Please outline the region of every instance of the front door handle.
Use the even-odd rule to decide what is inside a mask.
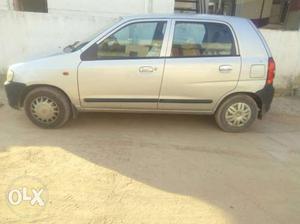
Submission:
[[[230,65],[222,65],[219,67],[219,71],[222,72],[229,72],[233,70],[232,66]]]
[[[157,69],[151,66],[143,66],[139,68],[139,72],[144,73],[151,73],[157,70]]]

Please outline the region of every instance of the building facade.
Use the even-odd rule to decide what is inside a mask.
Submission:
[[[175,0],[175,11],[179,12],[192,13],[199,13],[218,14],[243,17],[251,19],[258,27],[262,27],[267,25],[271,28],[294,30],[298,30],[300,23],[300,0]]]

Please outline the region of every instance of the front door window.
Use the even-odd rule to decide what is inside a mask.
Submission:
[[[163,41],[164,36],[166,28],[166,22],[161,21],[159,22],[144,22],[134,23],[126,26],[108,37],[103,41],[99,44],[92,47],[94,49],[87,51],[91,51],[93,55],[92,60],[115,59],[132,59],[147,58],[160,57]]]

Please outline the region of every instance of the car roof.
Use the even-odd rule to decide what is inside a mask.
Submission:
[[[121,18],[124,20],[144,19],[192,19],[211,20],[216,20],[228,22],[238,22],[246,19],[245,18],[228,16],[219,15],[199,14],[180,13],[176,14],[177,13],[173,14],[147,14],[141,15],[125,16]]]

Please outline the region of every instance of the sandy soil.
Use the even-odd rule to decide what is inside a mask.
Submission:
[[[203,116],[114,114],[83,114],[62,129],[58,130],[42,130],[32,125],[22,112],[9,109],[2,94],[3,105],[0,109],[0,223],[131,223],[144,223],[233,224],[300,223],[300,100],[281,98],[275,100],[272,112],[267,115],[263,121],[257,121],[248,133],[236,134],[228,134],[219,130],[211,117]],[[48,201],[44,210],[39,216],[22,218],[10,209],[6,201],[6,191],[15,179],[25,175],[35,177],[43,182],[48,192]]]

